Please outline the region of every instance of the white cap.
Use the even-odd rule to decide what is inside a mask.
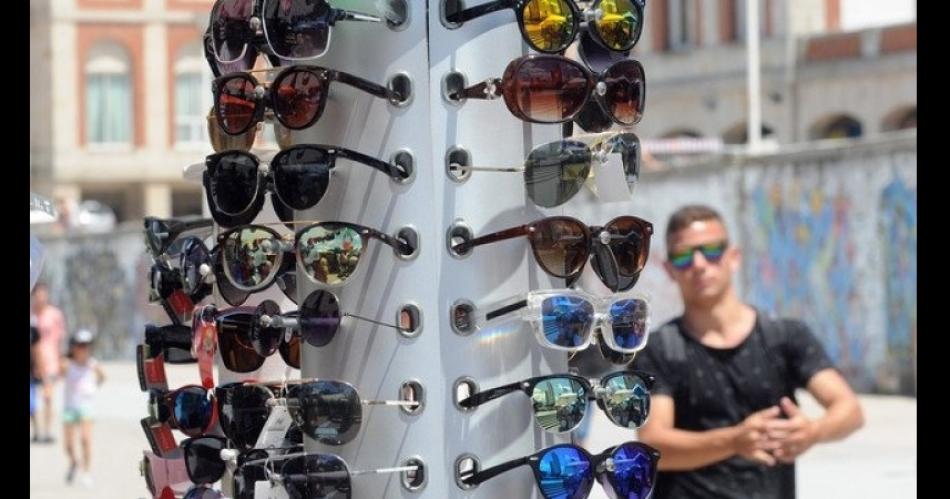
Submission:
[[[81,329],[74,335],[73,339],[74,343],[90,343],[93,341],[94,337],[93,333],[86,329]]]

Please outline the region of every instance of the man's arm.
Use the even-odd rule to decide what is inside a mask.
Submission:
[[[855,394],[841,374],[834,369],[826,368],[814,374],[807,384],[807,389],[826,410],[824,416],[810,421],[789,398],[782,398],[781,405],[789,419],[772,421],[768,425],[769,438],[780,442],[780,447],[774,451],[774,456],[783,462],[790,462],[803,453],[816,443],[827,442],[843,439],[863,426],[864,422],[863,412]]]
[[[769,444],[765,438],[766,424],[780,415],[780,409],[776,406],[754,413],[738,425],[734,426],[698,432],[676,429],[674,425],[675,404],[671,396],[660,394],[652,395],[650,416],[647,422],[639,431],[640,440],[658,449],[662,456],[659,462],[659,469],[665,471],[685,471],[700,468],[738,455],[769,466],[774,465],[777,460],[767,451]]]

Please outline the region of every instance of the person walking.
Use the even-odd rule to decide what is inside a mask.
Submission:
[[[64,339],[66,330],[64,317],[61,311],[49,302],[49,292],[47,284],[43,282],[38,282],[31,292],[31,324],[34,324],[39,333],[39,339],[36,345],[37,365],[42,391],[42,405],[41,416],[37,421],[41,423],[37,434],[39,443],[53,443],[52,428],[54,404],[54,393],[60,371],[61,345]]]
[[[65,381],[63,422],[65,447],[69,462],[69,467],[66,478],[67,483],[73,482],[80,467],[79,481],[83,486],[92,487],[92,479],[90,474],[93,409],[94,398],[99,386],[105,381],[105,375],[97,360],[92,355],[92,342],[95,336],[89,331],[84,329],[77,332],[71,340],[69,355],[62,363],[62,374]],[[81,462],[76,458],[75,441],[78,433],[82,456]]]

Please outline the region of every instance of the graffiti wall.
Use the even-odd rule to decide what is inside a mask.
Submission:
[[[801,319],[810,325],[838,366],[859,391],[916,394],[916,231],[916,143],[903,141],[888,146],[857,147],[768,158],[742,165],[715,165],[669,174],[646,176],[636,208],[657,226],[657,237],[641,287],[657,298],[656,318],[662,321],[682,311],[676,289],[661,267],[665,250],[663,236],[668,215],[682,204],[702,202],[721,210],[734,237],[743,249],[743,271],[739,277],[740,291],[747,301],[764,311]]]

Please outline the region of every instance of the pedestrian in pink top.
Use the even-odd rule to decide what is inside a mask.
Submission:
[[[61,370],[60,366],[62,354],[62,343],[66,333],[64,317],[61,311],[49,303],[48,287],[44,282],[38,282],[31,292],[31,323],[38,329],[40,338],[36,346],[37,362],[42,383],[43,392],[42,423],[37,433],[37,440],[41,443],[52,443],[53,392]]]

